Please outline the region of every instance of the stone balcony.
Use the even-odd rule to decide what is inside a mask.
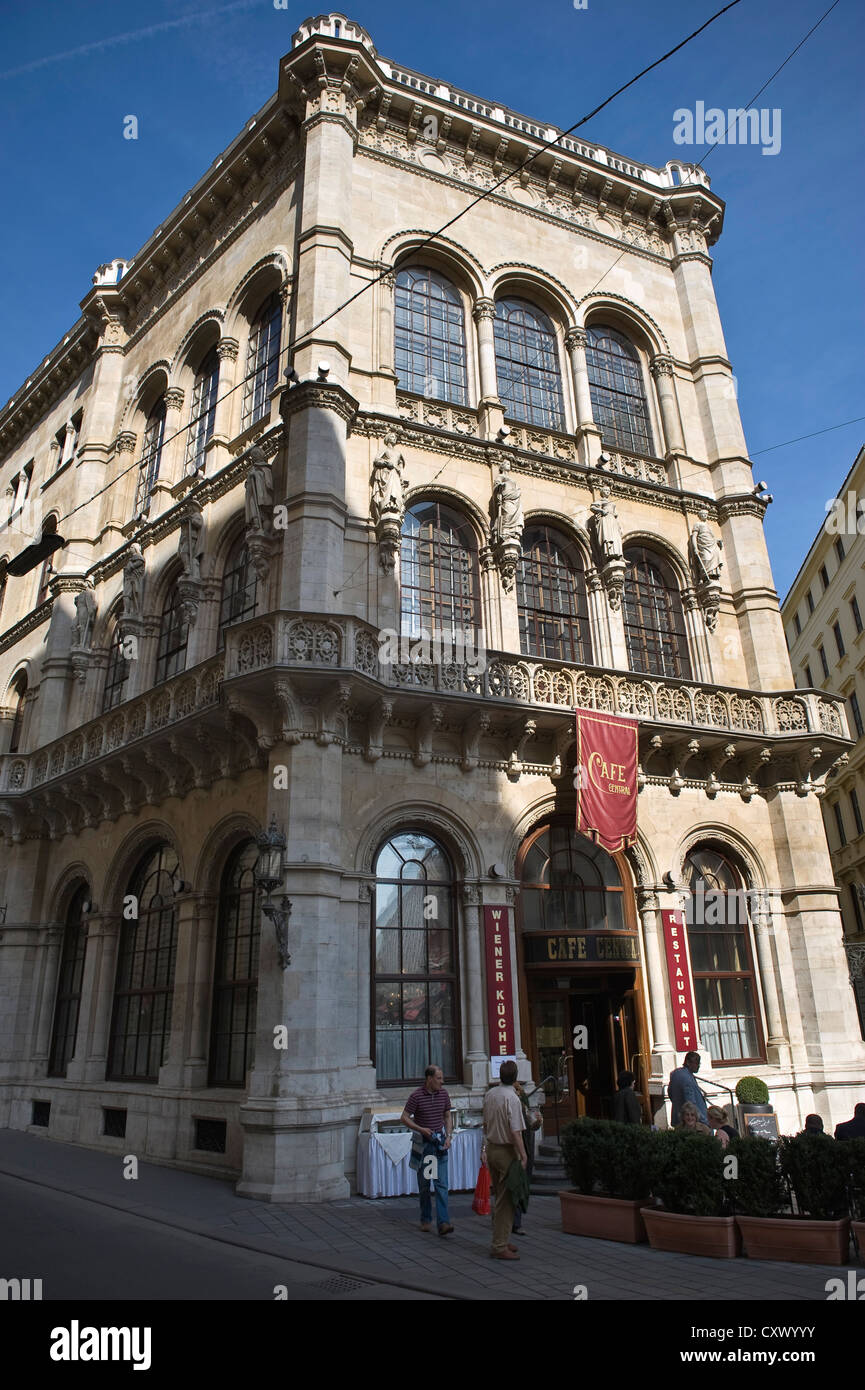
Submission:
[[[573,760],[575,707],[604,710],[640,720],[640,785],[666,785],[675,795],[684,787],[699,787],[711,798],[721,790],[737,791],[745,800],[774,788],[807,795],[850,746],[843,699],[814,691],[765,693],[487,652],[483,663],[382,663],[377,629],[355,618],[275,613],[230,628],[225,652],[86,723],[41,749],[0,758],[0,827],[13,837],[57,837],[258,767],[274,744],[311,738],[323,745],[335,742],[373,762],[383,755],[408,757],[418,767],[441,756],[463,768],[498,767],[513,779],[525,774],[564,776]]]

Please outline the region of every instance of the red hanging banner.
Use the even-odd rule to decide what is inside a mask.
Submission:
[[[636,842],[637,811],[638,721],[603,713],[577,709],[576,714],[577,752],[577,830],[590,837],[611,853]]]
[[[677,910],[661,909],[661,916],[663,927],[675,1033],[675,1046],[677,1051],[690,1051],[695,1049],[697,1044],[697,1022],[693,994],[692,982],[688,961],[685,937],[686,930],[683,913]]]
[[[515,1052],[515,1044],[511,971],[509,916],[507,907],[486,905],[484,910],[485,948],[490,1056],[512,1057]]]

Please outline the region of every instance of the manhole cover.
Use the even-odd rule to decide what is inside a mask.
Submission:
[[[318,1282],[312,1286],[334,1294],[348,1293],[366,1287],[372,1287],[370,1281],[364,1281],[347,1276],[337,1275]]]

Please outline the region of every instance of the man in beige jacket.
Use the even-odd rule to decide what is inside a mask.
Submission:
[[[514,1211],[513,1201],[506,1182],[509,1168],[516,1158],[526,1169],[527,1157],[522,1135],[525,1122],[521,1104],[513,1086],[519,1072],[514,1061],[502,1062],[500,1073],[500,1085],[491,1087],[485,1096],[483,1108],[483,1121],[486,1161],[490,1171],[494,1200],[492,1258],[518,1260],[520,1255],[508,1239],[513,1225]]]

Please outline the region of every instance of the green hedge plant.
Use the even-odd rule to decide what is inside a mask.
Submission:
[[[591,1118],[580,1118],[563,1128],[560,1138],[562,1160],[572,1186],[584,1195],[594,1194],[634,1201],[646,1199],[650,1194],[652,1131],[644,1127]]]
[[[782,1137],[779,1146],[780,1167],[794,1194],[799,1215],[813,1220],[830,1220],[845,1216],[847,1212],[847,1161],[844,1155],[846,1142],[838,1143],[827,1136],[801,1133],[796,1135]]]
[[[738,1081],[735,1090],[739,1102],[744,1105],[766,1105],[769,1101],[769,1090],[764,1081],[760,1078],[752,1076],[744,1076]]]
[[[856,1138],[851,1140],[838,1141],[837,1145],[846,1173],[848,1183],[849,1213],[854,1220],[865,1222],[865,1138]]]
[[[724,1150],[713,1137],[673,1130],[659,1132],[653,1135],[652,1191],[668,1211],[692,1216],[719,1216],[728,1214],[723,1173]]]
[[[787,1193],[778,1165],[777,1145],[761,1137],[739,1137],[731,1140],[725,1151],[724,1158],[735,1157],[737,1177],[726,1178],[728,1193],[737,1214],[762,1218],[789,1214]]]

